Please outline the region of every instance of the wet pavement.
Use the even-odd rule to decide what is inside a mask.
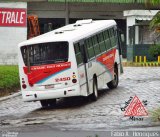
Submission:
[[[56,108],[42,109],[39,102],[22,102],[21,96],[15,97],[11,99],[0,102],[0,130],[8,130],[21,131],[25,132],[32,131],[32,132],[46,129],[50,130],[71,131],[97,131],[120,130],[131,130],[135,129],[150,130],[160,130],[160,123],[156,123],[152,121],[150,111],[160,107],[160,68],[158,67],[147,68],[137,67],[124,67],[124,74],[120,76],[120,80],[119,85],[116,89],[112,90],[107,88],[99,91],[99,97],[97,101],[93,102],[87,98],[77,97],[73,98],[69,98],[58,100]],[[144,117],[141,121],[137,120],[132,120],[124,116],[124,112],[120,109],[125,106],[125,102],[129,100],[130,97],[134,97],[135,95],[142,101],[147,101],[147,105],[144,107],[149,115]]]

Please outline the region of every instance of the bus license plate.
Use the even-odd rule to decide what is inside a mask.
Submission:
[[[54,87],[54,85],[45,85],[45,89],[55,88]]]

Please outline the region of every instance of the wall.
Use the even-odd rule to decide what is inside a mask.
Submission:
[[[8,65],[11,64],[16,64],[18,63],[17,54],[17,44],[27,39],[27,25],[26,20],[27,12],[27,3],[23,2],[14,2],[12,3],[0,3],[0,64]],[[6,11],[3,10],[6,9]],[[14,11],[14,15],[13,13]]]

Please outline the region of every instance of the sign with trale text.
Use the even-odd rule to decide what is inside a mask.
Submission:
[[[14,8],[0,8],[0,27],[4,26],[7,27],[26,27],[27,25],[27,20],[26,22],[27,18],[26,20],[27,16],[26,9]]]

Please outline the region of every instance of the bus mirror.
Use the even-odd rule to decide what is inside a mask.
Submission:
[[[124,34],[121,34],[121,41],[124,42],[125,42],[125,39]]]

